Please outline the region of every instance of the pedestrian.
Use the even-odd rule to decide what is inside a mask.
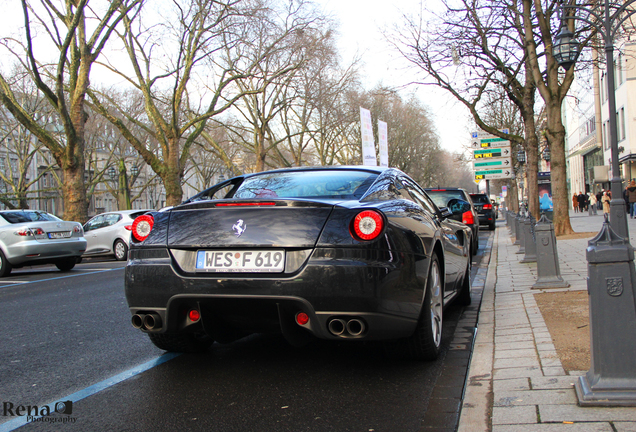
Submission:
[[[597,200],[596,195],[592,194],[590,194],[590,201],[589,203],[592,215],[597,215]]]
[[[597,202],[598,210],[601,210],[602,208],[602,203],[601,201],[604,190],[597,192],[596,197]]]
[[[586,198],[586,197],[581,190],[577,198],[579,208],[579,212],[583,212],[585,208]]]
[[[610,199],[611,201],[610,192],[608,191],[606,192],[604,192],[604,194],[602,197],[603,213],[605,214],[609,214],[610,210]]]
[[[572,202],[573,208],[576,214],[577,211],[578,213],[578,200],[577,195],[578,194],[574,193],[572,198]]]
[[[628,195],[629,192],[628,189],[630,185],[628,183],[625,187],[625,188],[623,191],[623,198],[625,203],[626,213],[629,214],[630,212],[629,196]]]
[[[636,211],[636,181],[632,180],[630,183],[628,189],[627,187],[629,205],[630,213],[630,217],[633,219]]]

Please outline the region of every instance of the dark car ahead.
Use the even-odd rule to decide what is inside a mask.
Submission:
[[[460,188],[426,188],[425,190],[438,207],[446,207],[451,199],[459,199],[470,203],[470,210],[458,215],[454,215],[453,219],[460,221],[470,227],[473,233],[472,255],[476,254],[479,247],[479,229],[480,223],[477,211],[476,210],[468,192],[464,189]]]
[[[315,337],[335,341],[382,340],[391,356],[421,359],[436,359],[440,349],[444,307],[455,299],[464,304],[470,303],[471,232],[465,225],[452,220],[449,209],[440,210],[414,181],[397,169],[373,167],[324,167],[285,169],[239,176],[211,187],[178,206],[138,217],[134,222],[125,277],[125,288],[134,326],[147,334],[160,349],[181,352],[205,352],[214,342],[227,343],[253,333],[279,332],[292,344],[303,344]],[[450,209],[462,213],[470,204],[456,200]]]
[[[496,226],[496,216],[495,209],[491,201],[487,195],[480,193],[475,194],[469,194],[472,200],[475,208],[478,214],[479,220],[480,225],[488,226],[490,230],[494,230]]]

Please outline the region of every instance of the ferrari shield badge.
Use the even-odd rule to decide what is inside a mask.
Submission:
[[[232,229],[237,237],[240,237],[246,229],[246,225],[242,219],[239,219],[232,227]]]

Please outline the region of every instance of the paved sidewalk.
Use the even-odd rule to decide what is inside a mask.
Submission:
[[[558,357],[549,332],[534,298],[534,294],[548,291],[587,290],[587,262],[585,252],[589,239],[557,240],[557,245],[561,275],[571,285],[568,289],[531,290],[537,276],[536,263],[521,264],[524,255],[516,253],[520,247],[514,246],[504,220],[499,219],[493,242],[490,262],[484,288],[473,352],[458,430],[460,432],[549,432],[554,431],[575,432],[636,432],[636,408],[614,408],[578,407],[574,385],[577,377],[588,371],[565,372]],[[576,232],[599,232],[604,217],[571,212],[571,223]],[[630,242],[636,246],[636,219],[629,219]]]

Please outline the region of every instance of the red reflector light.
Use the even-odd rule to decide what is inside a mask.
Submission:
[[[194,322],[197,322],[200,318],[200,313],[198,310],[194,309],[190,310],[188,315],[190,320]]]
[[[149,215],[142,215],[135,219],[132,225],[132,233],[134,238],[139,241],[144,241],[149,235],[153,227],[154,223],[154,218]]]
[[[32,231],[34,235],[42,235],[46,233],[40,228],[32,228],[31,231]]]
[[[132,229],[132,225],[125,225],[124,228],[129,231],[133,230]]]
[[[490,204],[485,204],[484,206],[483,204],[483,209],[488,210],[493,208],[494,207]]]
[[[240,203],[220,203],[216,204],[216,207],[222,207],[229,206],[227,207],[236,206],[273,206],[277,204],[274,202],[242,202]]]
[[[362,240],[373,240],[379,236],[384,226],[384,221],[381,215],[376,211],[366,210],[359,213],[353,220],[353,228],[356,236]]]
[[[296,316],[296,320],[297,324],[302,326],[303,325],[307,324],[309,321],[309,317],[306,313],[302,312],[298,312]]]
[[[474,224],[474,217],[471,211],[469,211],[462,214],[462,222],[465,224],[470,225]]]

